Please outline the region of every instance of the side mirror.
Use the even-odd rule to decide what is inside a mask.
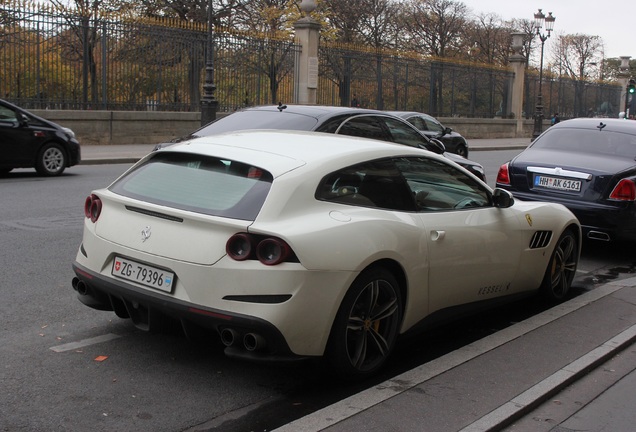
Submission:
[[[443,135],[451,134],[452,130],[453,129],[449,127],[445,127],[443,131]]]
[[[511,207],[514,203],[514,199],[512,194],[508,191],[500,188],[495,188],[493,192],[493,203],[495,207],[500,208],[507,208]]]
[[[21,112],[17,112],[16,115],[18,122],[19,126],[24,127],[28,125],[28,117],[24,114]]]
[[[429,139],[429,143],[426,147],[426,149],[433,152],[438,154],[442,154],[446,152],[446,149],[444,144],[440,141],[434,138],[430,138],[432,139]]]

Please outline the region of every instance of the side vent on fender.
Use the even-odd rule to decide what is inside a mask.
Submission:
[[[533,249],[544,248],[549,244],[552,237],[552,231],[537,231],[533,236],[530,242],[530,248]]]

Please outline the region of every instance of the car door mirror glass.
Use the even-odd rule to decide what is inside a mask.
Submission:
[[[430,139],[430,144],[432,145],[428,146],[429,150],[439,154],[443,154],[446,150],[445,146],[442,142],[437,139]]]
[[[509,208],[514,204],[514,200],[513,196],[509,191],[498,188],[495,188],[493,195],[493,203],[495,207],[502,208]]]

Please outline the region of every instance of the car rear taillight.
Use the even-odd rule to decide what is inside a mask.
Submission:
[[[101,213],[102,206],[102,202],[100,198],[94,194],[92,194],[87,197],[85,201],[84,210],[85,216],[91,220],[94,224],[97,221]]]
[[[498,172],[496,180],[496,183],[499,184],[510,185],[509,167],[509,163],[504,163],[506,164],[501,165]]]
[[[256,252],[256,255],[260,262],[266,265],[275,265],[285,261],[290,254],[291,250],[288,244],[282,240],[275,238],[268,238],[259,242]]]
[[[269,266],[276,265],[285,262],[299,262],[290,247],[284,240],[274,237],[258,236],[245,233],[239,233],[232,236],[226,243],[226,251],[229,257],[238,261],[243,261],[249,259],[253,260],[257,259],[262,263]]]
[[[609,197],[610,200],[625,201],[632,201],[636,200],[636,187],[635,183],[631,180],[626,179],[622,179],[614,188],[611,193]]]
[[[245,233],[240,233],[231,237],[226,244],[226,251],[229,256],[233,259],[238,261],[242,261],[247,259],[251,256],[254,249],[253,244],[252,237]]]

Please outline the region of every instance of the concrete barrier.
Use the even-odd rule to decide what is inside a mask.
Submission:
[[[200,112],[93,111],[54,110],[32,110],[36,115],[70,128],[74,131],[82,145],[151,144],[168,141],[175,138],[187,135],[200,127]],[[446,126],[450,127],[468,139],[513,138],[532,137],[533,120],[522,120],[522,134],[517,134],[517,121],[510,119],[493,119],[442,117],[438,119]],[[549,122],[545,120],[544,129],[549,126]],[[217,118],[227,113],[218,113]]]

